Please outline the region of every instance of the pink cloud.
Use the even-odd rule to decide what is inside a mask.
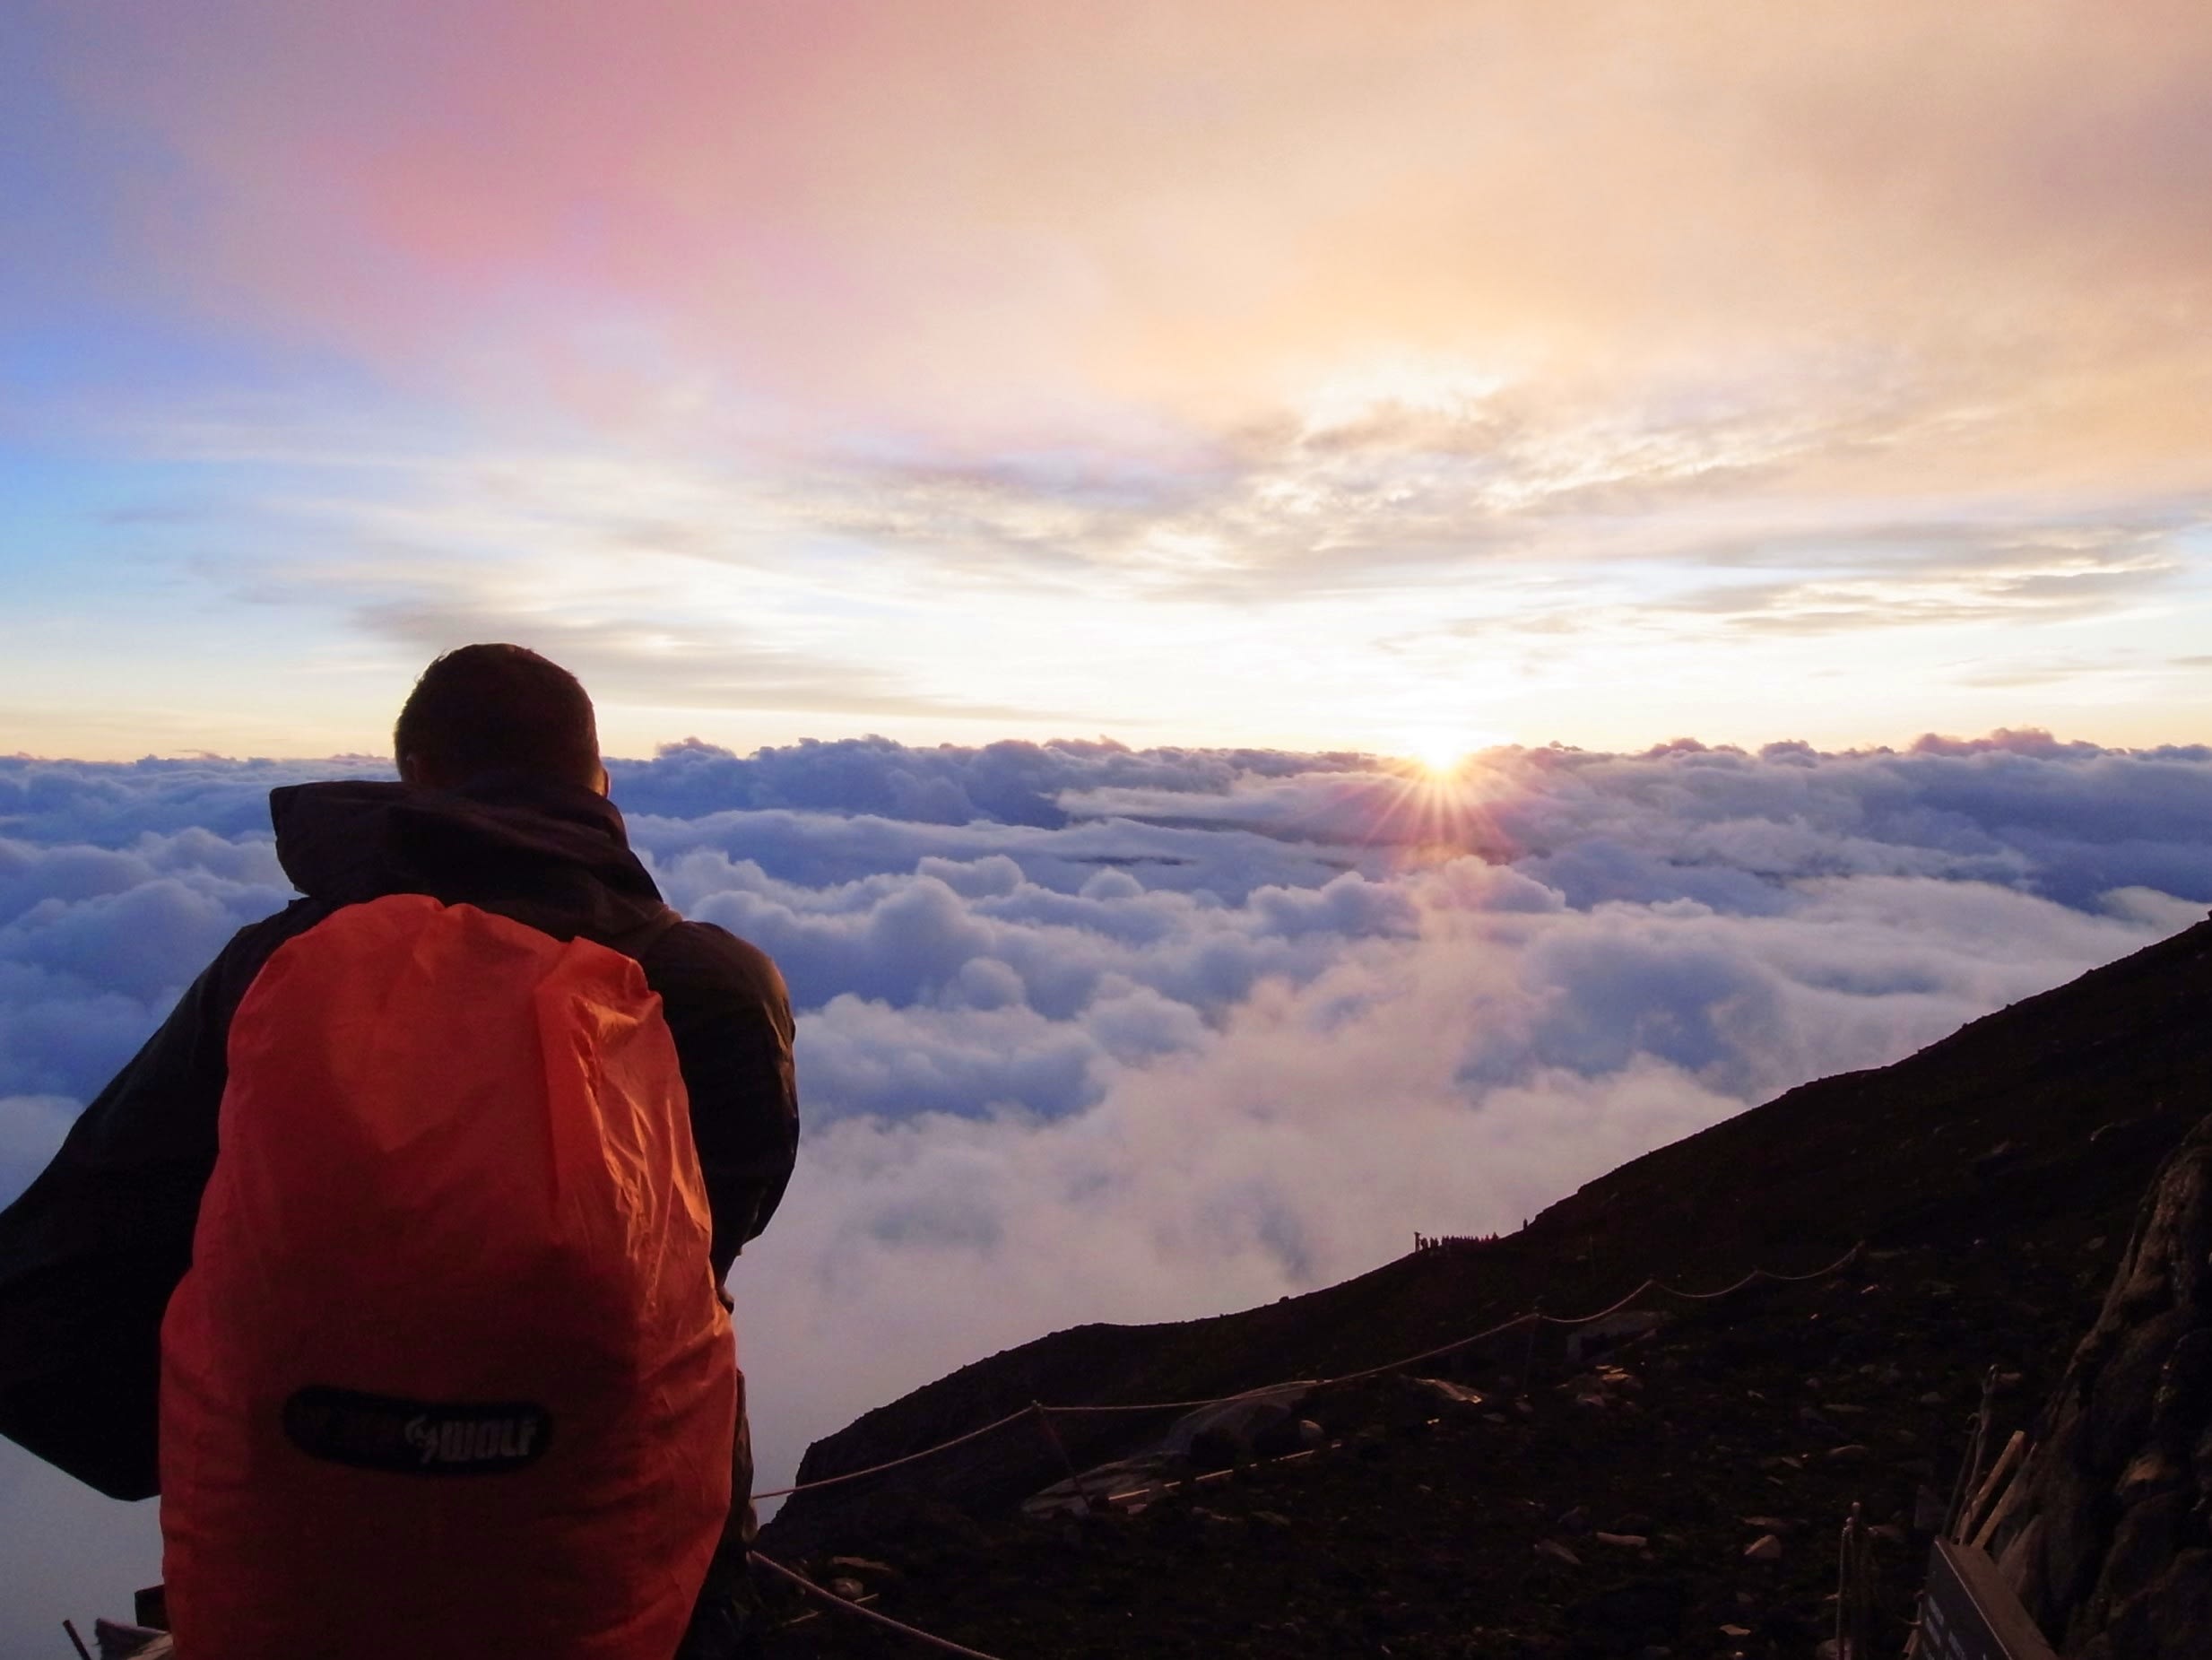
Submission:
[[[2212,74],[2212,19],[2179,3],[2095,19],[2051,0],[1927,9],[1901,0],[1844,9],[1392,7],[1387,28],[1334,4],[831,4],[554,8],[516,4],[139,7],[82,17],[90,83],[116,117],[149,127],[183,161],[183,183],[147,201],[149,282],[187,283],[197,305],[516,404],[548,395],[644,417],[686,376],[708,404],[751,394],[833,417],[1028,430],[1123,403],[1162,404],[1218,421],[1248,417],[1302,369],[1384,346],[1570,363],[1608,378],[1635,364],[1722,372],[1809,345],[1889,354],[1960,400],[2055,378],[2139,450],[2190,404],[2171,319],[2204,299],[2212,141],[2196,91]]]

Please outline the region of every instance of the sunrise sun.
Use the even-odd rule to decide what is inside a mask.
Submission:
[[[1415,738],[1408,743],[1407,753],[1430,779],[1440,780],[1453,777],[1462,769],[1471,752],[1470,746],[1462,736],[1455,734]]]

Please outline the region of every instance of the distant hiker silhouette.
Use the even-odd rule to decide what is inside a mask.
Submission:
[[[234,937],[135,1058],[84,1111],[46,1171],[0,1217],[0,1432],[114,1497],[161,1496],[169,1609],[181,1654],[204,1657],[542,1656],[642,1660],[737,1653],[751,1513],[742,1390],[720,1282],[780,1202],[796,1150],[791,1017],[781,978],[758,949],[664,906],[606,795],[591,701],[572,675],[518,646],[472,646],[434,661],[404,704],[395,735],[401,782],[294,786],[272,794],[279,860],[305,898]]]

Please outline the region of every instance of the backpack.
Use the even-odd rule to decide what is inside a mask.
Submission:
[[[636,961],[592,941],[562,942],[497,914],[406,893],[344,908],[277,950],[245,995],[230,1027],[217,1160],[198,1214],[193,1260],[163,1319],[160,1452],[168,1607],[181,1653],[233,1660],[520,1655],[594,1660],[665,1660],[674,1653],[728,1515],[738,1381],[731,1325],[709,1263],[710,1221],[672,1037]]]

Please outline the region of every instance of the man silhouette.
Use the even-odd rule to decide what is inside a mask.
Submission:
[[[158,1491],[157,1415],[162,1312],[189,1264],[200,1200],[214,1162],[230,1019],[273,952],[344,907],[405,892],[493,911],[560,940],[586,938],[635,958],[661,1003],[689,1098],[692,1134],[712,1216],[711,1265],[716,1284],[776,1210],[792,1169],[797,1138],[792,1021],[784,984],[767,955],[715,926],[678,919],[628,845],[622,818],[609,799],[591,700],[575,677],[537,654],[514,645],[469,645],[434,660],[406,699],[394,734],[399,783],[348,781],[282,787],[271,796],[279,860],[303,898],[239,933],[189,988],[149,1042],[82,1113],[48,1167],[0,1217],[0,1432],[112,1497],[139,1499]],[[744,1544],[750,1537],[750,1461],[741,1386],[732,1524],[682,1652],[689,1656],[735,1651]]]

